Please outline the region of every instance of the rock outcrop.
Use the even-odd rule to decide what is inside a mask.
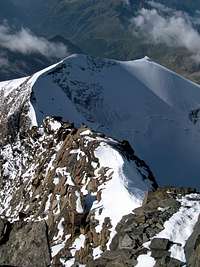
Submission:
[[[0,245],[0,252],[1,258],[0,263],[18,266],[27,266],[34,253],[35,259],[32,266],[61,266],[71,263],[79,263],[86,264],[108,249],[114,233],[115,226],[122,216],[132,211],[135,207],[140,206],[147,191],[156,189],[157,185],[152,173],[146,164],[137,157],[127,141],[120,142],[94,132],[84,126],[78,129],[71,123],[61,122],[52,118],[46,118],[42,127],[33,127],[22,134],[16,135],[15,141],[2,147],[0,154],[0,166],[1,170],[0,185],[0,215],[2,219],[0,230],[3,234],[8,224],[9,233],[0,237],[3,241]],[[127,207],[113,207],[114,202],[109,200],[114,178],[119,187],[115,190],[122,190],[122,194],[128,199]],[[104,152],[110,153],[107,162],[103,159],[108,155]],[[116,192],[117,199],[122,196]],[[40,257],[44,260],[39,265]],[[38,243],[38,253],[35,247]],[[113,157],[117,161],[113,163]],[[26,255],[22,260],[24,252]]]
[[[28,267],[32,266],[37,267],[43,267],[50,266],[51,262],[51,257],[48,240],[47,227],[45,221],[35,222],[27,222],[19,221],[11,223],[7,221],[0,219],[1,236],[0,237],[0,266],[4,265],[5,266],[11,265],[14,266],[19,266]]]
[[[199,232],[200,196],[194,189],[174,188],[158,188],[152,172],[143,160],[139,159],[127,141],[119,142],[103,135],[92,131],[85,126],[76,129],[72,123],[62,122],[60,118],[53,118],[47,117],[40,128],[35,126],[22,132],[16,132],[12,141],[7,140],[0,151],[0,266],[32,267],[56,267],[69,266],[110,267],[140,266],[143,258],[151,261],[155,267],[180,267],[186,265],[192,267],[198,267],[199,261]],[[180,237],[182,233],[184,240]]]
[[[200,263],[200,217],[199,217],[192,234],[188,240],[187,241],[185,247],[185,253],[187,261],[187,266],[190,267],[198,267]]]
[[[200,94],[195,85],[183,80],[178,76],[146,58],[131,62],[122,62],[94,58],[82,55],[74,55],[57,64],[28,77],[17,80],[2,82],[0,86],[0,266],[29,267],[73,267],[77,266],[100,267],[178,267],[182,266],[199,267],[200,251],[199,232],[200,194],[189,188],[159,188],[152,172],[148,165],[135,154],[139,153],[148,162],[157,175],[160,184],[169,184],[198,186],[199,155],[200,147],[198,127],[199,107],[198,99]],[[102,134],[92,130],[84,124],[90,125],[91,129],[101,129]],[[122,139],[119,141],[107,136],[107,134]],[[63,120],[72,120],[75,124],[67,122]],[[137,149],[136,153],[131,146]]]
[[[148,195],[144,204],[140,207],[134,210],[133,214],[131,214],[124,216],[116,228],[116,234],[111,243],[110,250],[103,253],[100,258],[89,263],[89,267],[103,267],[117,266],[121,267],[130,266],[136,266],[138,262],[139,256],[150,254],[153,259],[154,257],[154,267],[180,267],[185,265],[185,263],[177,259],[172,256],[171,249],[174,245],[179,247],[183,251],[184,247],[172,241],[171,238],[163,238],[158,235],[165,229],[166,225],[165,223],[171,219],[177,212],[185,206],[185,204],[181,203],[181,198],[185,198],[189,201],[194,201],[198,203],[200,198],[200,194],[195,194],[195,190],[191,189],[175,188],[161,188],[156,191],[149,194]],[[187,266],[199,266],[199,249],[198,245],[199,227],[199,221],[195,227],[193,233],[186,243],[185,249]],[[168,236],[178,235],[174,229],[167,229],[172,231]],[[178,227],[175,223],[173,227]],[[180,228],[180,235],[185,233],[182,233]],[[185,216],[188,216],[186,211]]]

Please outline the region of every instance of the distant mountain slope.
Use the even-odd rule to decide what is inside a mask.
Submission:
[[[5,101],[1,106],[2,114],[9,114],[10,125],[20,120],[19,110],[27,109],[27,102],[31,93],[31,119],[33,124],[40,124],[43,118],[49,115],[55,115],[79,124],[84,123],[95,129],[117,138],[128,140],[135,147],[137,152],[147,163],[153,171],[160,185],[169,185],[199,187],[198,177],[200,172],[199,162],[200,140],[199,125],[198,121],[200,102],[200,87],[146,58],[140,60],[125,62],[98,59],[82,55],[74,55],[55,65],[34,75],[26,80],[1,83],[1,99]]]
[[[161,43],[148,42],[148,36],[144,35],[140,32],[138,35],[134,34],[136,29],[132,22],[134,17],[138,16],[139,12],[143,8],[150,10],[155,9],[155,4],[163,4],[165,8],[170,10],[167,13],[159,12],[163,18],[174,16],[175,10],[180,14],[184,12],[191,17],[194,21],[193,25],[194,29],[199,29],[198,17],[199,1],[194,1],[190,2],[173,0],[169,1],[163,0],[157,1],[141,0],[100,0],[102,1],[80,0],[61,0],[33,1],[27,0],[23,1],[19,0],[11,0],[8,4],[4,1],[0,3],[0,17],[5,18],[9,24],[19,27],[21,26],[30,28],[35,33],[50,39],[57,34],[70,41],[80,48],[83,53],[94,56],[113,58],[120,60],[129,60],[141,58],[147,55],[157,62],[168,67],[194,81],[200,82],[200,66],[190,57],[194,54],[186,48],[180,46],[176,47]],[[22,60],[22,64],[20,64],[21,72],[15,77],[21,77],[21,74],[25,68]],[[9,71],[7,77],[12,78],[12,70],[9,77]],[[5,7],[9,12],[4,12]],[[3,67],[0,74],[4,72]],[[27,66],[27,74],[29,70]]]

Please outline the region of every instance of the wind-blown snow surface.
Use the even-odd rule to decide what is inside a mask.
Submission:
[[[200,108],[200,87],[146,58],[134,61],[124,62],[96,59],[82,55],[73,55],[56,65],[33,76],[28,83],[33,87],[31,101],[35,111],[35,115],[39,125],[46,115],[56,115],[79,124],[83,122],[96,130],[104,132],[116,138],[127,139],[136,150],[138,155],[145,160],[154,173],[160,185],[175,185],[199,187],[198,179],[200,171],[199,159],[200,149],[200,136],[198,122],[195,126],[189,118],[190,111]]]
[[[104,218],[109,217],[112,223],[112,229],[110,239],[107,245],[108,249],[112,239],[115,234],[114,230],[118,223],[124,215],[131,213],[133,210],[141,205],[144,198],[145,194],[151,187],[150,181],[147,180],[145,184],[141,177],[136,168],[133,168],[133,165],[128,162],[124,162],[124,160],[120,154],[109,145],[102,142],[100,147],[97,148],[95,152],[95,157],[99,158],[100,168],[106,166],[109,168],[110,175],[112,175],[112,179],[105,184],[102,185],[100,189],[102,189],[101,202],[94,202],[92,209],[96,210],[95,217],[99,220],[100,224],[96,228],[97,232],[101,232],[100,231],[104,222]],[[101,213],[99,215],[99,209],[101,207],[103,208]],[[98,169],[95,174],[98,175]]]

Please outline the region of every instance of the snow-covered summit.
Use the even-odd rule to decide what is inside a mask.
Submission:
[[[49,115],[60,116],[65,120],[74,121],[77,125],[84,123],[96,130],[103,132],[119,139],[126,139],[135,147],[137,152],[151,167],[160,185],[175,185],[199,187],[198,177],[200,172],[199,160],[200,140],[198,118],[200,106],[200,87],[173,72],[146,58],[134,61],[122,62],[113,60],[93,58],[85,55],[73,55],[54,65],[33,75],[26,80],[16,81],[0,84],[1,101],[4,98],[4,102],[1,106],[5,113],[11,115],[16,114],[16,110],[24,109],[24,102],[28,103],[30,95],[29,114],[33,124],[40,124],[45,117]]]

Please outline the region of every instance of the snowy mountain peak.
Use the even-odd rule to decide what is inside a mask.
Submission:
[[[123,266],[150,267],[163,265],[167,267],[188,265],[194,267],[199,258],[198,230],[200,219],[199,193],[190,188],[175,188],[171,185],[198,187],[200,140],[199,131],[200,87],[148,59],[124,62],[81,55],[73,55],[60,62],[29,77],[0,83],[0,195],[0,265],[25,266],[34,266],[42,267],[75,266],[101,267],[119,264]],[[156,188],[167,184],[167,188]]]
[[[2,114],[9,114],[1,119],[1,126],[6,130],[8,119],[12,129],[14,121],[18,123],[21,109],[33,125],[40,125],[46,116],[59,116],[66,120],[73,121],[77,126],[83,123],[94,129],[119,139],[129,140],[130,144],[135,147],[136,151],[148,164],[155,174],[160,185],[177,185],[199,187],[197,179],[200,169],[198,159],[200,148],[198,113],[200,106],[200,87],[152,61],[146,59],[124,62],[106,59],[95,58],[88,56],[75,54],[52,66],[27,78],[0,83],[1,105]]]
[[[149,61],[151,61],[151,57],[150,59],[147,55],[146,57],[145,55],[144,60]]]

